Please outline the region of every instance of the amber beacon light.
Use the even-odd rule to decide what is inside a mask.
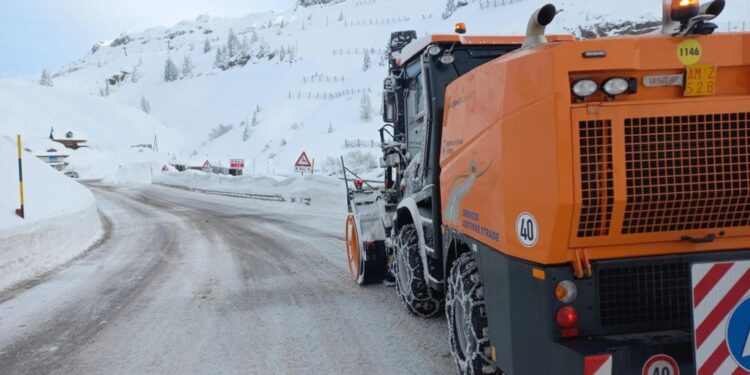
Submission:
[[[673,0],[671,8],[671,16],[672,20],[677,22],[686,23],[692,18],[698,15],[700,10],[700,4],[699,0]]]
[[[466,24],[461,22],[462,23],[457,23],[455,26],[455,32],[458,34],[464,34],[468,31],[467,30]]]

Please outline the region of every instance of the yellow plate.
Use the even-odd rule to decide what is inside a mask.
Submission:
[[[717,66],[709,64],[698,64],[687,67],[685,85],[685,90],[684,95],[689,97],[704,96],[710,96],[715,95],[717,79]]]

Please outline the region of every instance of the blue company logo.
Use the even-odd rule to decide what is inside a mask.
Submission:
[[[727,334],[726,338],[730,353],[735,362],[746,371],[750,371],[750,298],[747,298],[737,306],[730,318],[727,327]]]

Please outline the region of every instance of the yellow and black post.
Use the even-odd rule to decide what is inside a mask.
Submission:
[[[20,208],[15,211],[16,215],[22,218],[25,218],[24,201],[24,190],[23,181],[22,158],[22,152],[21,137],[20,133],[17,137],[18,160],[19,180],[20,204]]]

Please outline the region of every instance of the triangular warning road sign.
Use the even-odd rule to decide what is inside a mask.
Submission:
[[[169,171],[169,167],[165,164],[161,170],[164,172],[165,172]]]
[[[310,168],[313,166],[312,165],[308,157],[304,151],[302,153],[295,164],[295,167],[304,168]]]
[[[203,165],[203,170],[211,170],[211,165],[209,161],[207,160],[206,160]]]

